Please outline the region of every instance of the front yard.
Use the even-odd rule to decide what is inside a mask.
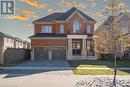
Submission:
[[[101,69],[76,69],[79,68],[114,68],[114,62],[113,61],[103,60],[105,61],[101,60],[97,60],[95,61],[69,61],[70,66],[73,67],[77,67],[74,71],[73,69],[74,74],[83,75],[110,75],[114,74],[114,73],[112,69],[107,70],[103,69],[105,70]],[[117,61],[117,67],[120,68],[130,68],[130,61]],[[123,70],[117,70],[117,74],[120,75],[126,75],[130,74],[130,70],[125,71]]]

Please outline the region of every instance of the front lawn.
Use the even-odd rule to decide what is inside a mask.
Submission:
[[[114,68],[114,62],[112,61],[107,61],[109,60],[104,61],[106,60],[102,61],[104,60],[99,60],[91,61],[85,60],[87,61],[69,61],[69,65],[72,67],[78,67],[93,68]],[[94,69],[89,70],[91,69],[76,69],[72,71],[75,73],[73,74],[84,75],[110,75],[114,74],[113,70],[112,69],[108,70]],[[122,68],[125,67],[130,68],[130,61],[117,61],[117,66],[118,68]],[[120,70],[117,70],[117,74],[120,75],[126,75],[130,74],[130,70],[126,71],[122,70],[124,71]]]
[[[81,70],[76,69],[72,71],[75,73],[73,74],[82,75],[113,75],[114,73],[114,71],[112,70],[95,70],[97,69],[92,70],[82,69],[84,70],[79,69]],[[117,75],[130,75],[130,71],[125,71],[117,70]]]
[[[76,60],[78,61],[69,61],[69,65],[72,67],[90,67],[99,68],[97,67],[102,68],[110,67],[109,68],[115,67],[114,66],[114,62],[113,61],[103,60],[87,61],[89,60],[80,61]],[[125,67],[129,67],[130,69],[130,61],[117,61],[117,66],[118,68],[121,67],[119,68]]]

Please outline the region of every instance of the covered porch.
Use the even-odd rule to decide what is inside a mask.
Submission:
[[[67,35],[68,43],[67,56],[67,60],[96,60],[97,59],[95,51],[95,47],[94,42],[92,38],[93,37],[89,37],[86,35]]]

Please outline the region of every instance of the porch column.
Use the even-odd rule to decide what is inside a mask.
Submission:
[[[68,56],[72,56],[72,39],[68,39]]]
[[[52,47],[50,45],[48,54],[49,56],[49,60],[52,60]]]
[[[52,60],[52,51],[49,51],[49,60]]]
[[[82,44],[82,56],[86,56],[87,55],[86,52],[87,52],[86,47],[86,39],[83,39]]]
[[[34,47],[32,47],[31,56],[31,60],[34,60]]]

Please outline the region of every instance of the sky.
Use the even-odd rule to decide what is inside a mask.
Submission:
[[[95,24],[95,29],[105,20],[106,16],[104,16],[103,12],[107,10],[104,10],[110,7],[108,6],[111,0],[15,0],[15,15],[11,16],[0,17],[0,32],[6,33],[20,38],[26,40],[30,41],[28,37],[34,34],[34,27],[32,23],[34,21],[42,17],[44,17],[52,13],[57,12],[64,12],[72,8],[73,7],[75,7],[88,15],[97,21],[96,26]],[[130,0],[117,0],[119,4],[119,7],[123,8],[123,10],[126,10],[130,12]]]

